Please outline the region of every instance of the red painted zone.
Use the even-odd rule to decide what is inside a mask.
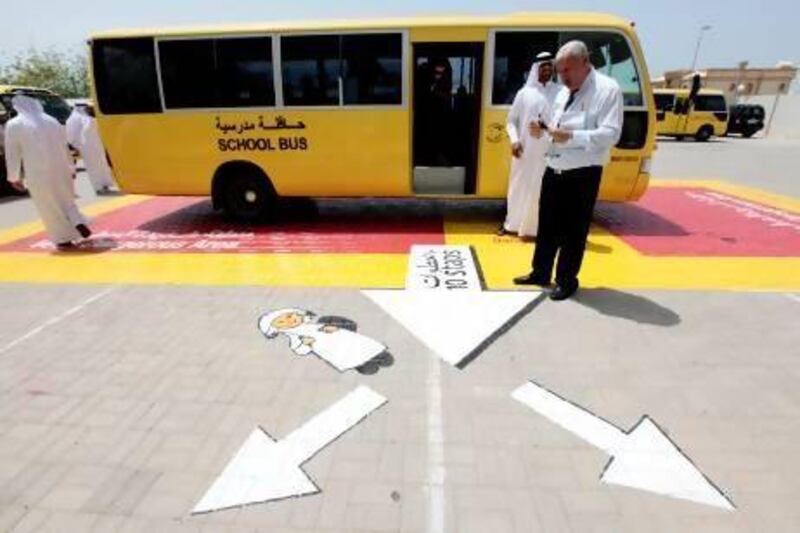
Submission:
[[[652,187],[637,204],[598,204],[597,217],[601,225],[642,254],[656,256],[780,257],[800,257],[800,214],[784,210],[705,188]]]
[[[444,244],[443,222],[440,217],[383,217],[355,212],[323,214],[311,217],[304,221],[292,221],[261,225],[249,225],[230,222],[212,210],[209,201],[183,197],[161,197],[150,199],[99,216],[90,223],[95,235],[79,246],[87,252],[106,251],[164,253],[407,253],[412,244]],[[0,247],[0,251],[30,252],[35,251],[48,252],[53,249],[45,234],[41,233]]]

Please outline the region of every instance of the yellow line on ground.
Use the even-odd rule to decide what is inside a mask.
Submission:
[[[179,254],[121,253],[109,252],[102,254],[80,254],[10,253],[0,254],[0,281],[11,282],[58,283],[184,284],[195,285],[234,285],[332,287],[399,288],[404,286],[407,260],[407,254]]]
[[[98,216],[118,209],[126,206],[135,204],[151,198],[150,196],[136,195],[129,195],[115,198],[95,203],[89,206],[80,209],[86,216]],[[8,229],[0,231],[0,244],[4,244],[31,236],[43,231],[45,229],[39,220],[32,222],[24,223]]]

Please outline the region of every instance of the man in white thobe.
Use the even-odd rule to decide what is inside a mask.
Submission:
[[[546,168],[545,157],[549,144],[548,137],[534,138],[528,132],[528,123],[533,122],[546,123],[550,121],[552,105],[559,88],[552,80],[553,75],[552,56],[547,52],[542,52],[537,57],[531,68],[526,84],[516,95],[508,115],[506,128],[511,144],[512,157],[507,198],[507,217],[497,234],[516,233],[520,238],[529,239],[537,235],[538,215],[538,202],[542,177]]]
[[[44,112],[41,103],[34,99],[23,95],[17,95],[12,100],[12,104],[18,115],[7,122],[5,130],[5,149],[7,172],[9,183],[18,190],[28,189],[50,239],[62,250],[72,248],[75,241],[91,236],[87,222],[75,203],[72,178],[74,171],[67,144],[65,128]]]
[[[84,105],[79,104],[74,106],[65,124],[67,139],[68,144],[73,148],[79,151],[81,150],[81,138],[85,120],[87,116]]]
[[[105,194],[115,185],[111,169],[108,162],[103,144],[99,134],[97,122],[94,116],[94,109],[90,106],[86,106],[80,138],[80,151],[88,177],[94,189],[97,194]]]

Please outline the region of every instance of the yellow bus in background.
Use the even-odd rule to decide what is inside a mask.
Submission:
[[[93,91],[100,131],[120,186],[125,192],[161,195],[211,195],[215,205],[240,218],[254,218],[269,212],[277,197],[396,197],[505,198],[511,151],[505,131],[506,116],[516,91],[524,84],[533,56],[542,51],[556,52],[566,40],[581,39],[589,46],[594,67],[618,80],[625,95],[625,121],[622,136],[603,175],[600,198],[615,201],[637,200],[647,188],[655,135],[655,113],[644,56],[631,23],[615,16],[596,14],[520,14],[507,16],[397,19],[319,23],[277,23],[206,28],[103,32],[91,37]]]
[[[688,136],[702,142],[709,140],[713,136],[724,136],[727,130],[728,120],[728,106],[723,92],[718,90],[702,89],[690,100],[690,89],[655,89],[654,94],[657,122],[656,130],[658,135],[675,137],[680,140]]]

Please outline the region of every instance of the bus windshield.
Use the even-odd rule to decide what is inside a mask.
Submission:
[[[518,89],[523,86],[534,57],[540,52],[548,51],[554,54],[565,42],[576,39],[584,41],[589,48],[591,62],[597,70],[615,79],[619,84],[623,92],[625,105],[631,107],[642,107],[644,103],[639,73],[630,47],[624,35],[611,31],[497,31],[495,45],[493,92],[492,101],[493,105],[507,105],[511,103]]]

